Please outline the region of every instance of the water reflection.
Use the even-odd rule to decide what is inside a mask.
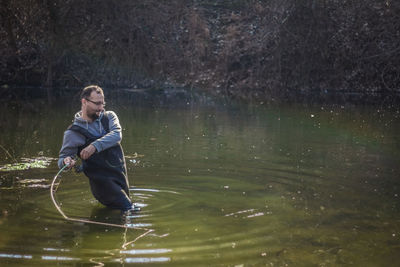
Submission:
[[[103,208],[92,198],[86,177],[72,172],[64,173],[56,195],[63,210],[71,217],[131,226],[133,228],[120,228],[65,221],[56,211],[49,199],[48,188],[28,186],[37,184],[47,185],[58,169],[53,161],[46,168],[0,171],[0,210],[0,263],[15,265],[61,261],[67,264],[150,264],[230,266],[241,265],[307,266],[320,265],[369,265],[384,266],[400,260],[396,250],[400,244],[398,222],[400,218],[398,197],[400,188],[398,177],[400,170],[398,133],[400,129],[399,116],[388,111],[341,107],[290,107],[268,108],[240,107],[233,108],[188,106],[187,108],[133,107],[127,104],[119,105],[110,103],[119,116],[123,127],[123,147],[128,158],[127,165],[133,199],[142,208],[139,213],[123,218],[119,212]],[[56,157],[64,130],[71,113],[60,108],[47,116],[26,115],[30,118],[17,117],[27,125],[14,128],[11,121],[2,122],[6,129],[0,137],[0,144],[14,144],[13,149],[6,148],[18,161],[22,158],[37,158],[40,150],[47,157]],[[15,143],[29,138],[28,131],[37,131],[31,142]],[[1,157],[1,166],[14,163]]]
[[[126,258],[125,257],[124,262],[129,263],[159,263],[166,262],[170,261],[170,258],[166,257],[154,257],[150,258]]]
[[[0,253],[0,258],[7,258],[22,259],[32,259],[32,255],[27,255],[11,254],[6,254]]]
[[[160,254],[167,253],[173,251],[170,249],[134,249],[132,250],[122,251],[119,253],[124,254],[138,255],[143,254]]]
[[[81,259],[78,258],[66,257],[62,256],[41,256],[42,261],[43,260],[50,261],[76,261]]]

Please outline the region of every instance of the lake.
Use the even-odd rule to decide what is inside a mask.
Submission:
[[[399,108],[380,106],[278,104],[268,105],[262,103],[249,105],[185,100],[178,105],[166,103],[159,104],[134,101],[128,97],[114,96],[107,99],[107,109],[117,111],[123,130],[122,146],[125,152],[132,197],[141,208],[141,212],[124,219],[119,212],[103,208],[91,195],[87,179],[83,174],[72,171],[63,172],[57,181],[56,200],[67,217],[111,224],[109,226],[65,220],[53,205],[49,187],[58,170],[56,163],[64,131],[80,107],[69,98],[61,99],[51,108],[37,103],[18,108],[10,104],[1,107],[0,165],[0,265],[14,266],[57,265],[114,266],[135,264],[183,266],[330,266],[344,265],[365,266],[394,266],[400,259],[400,115]]]

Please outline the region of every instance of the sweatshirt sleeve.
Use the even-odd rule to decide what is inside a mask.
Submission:
[[[80,134],[70,130],[66,130],[64,133],[63,142],[61,149],[59,153],[59,157],[58,164],[59,168],[62,168],[64,166],[63,159],[69,156],[75,158],[79,149],[77,148],[85,143],[85,137]]]
[[[113,146],[121,142],[122,138],[122,132],[118,117],[117,117],[116,113],[112,111],[109,111],[103,115],[108,116],[109,122],[109,127],[110,131],[107,134],[93,142],[92,145],[96,147],[97,152],[100,152]]]

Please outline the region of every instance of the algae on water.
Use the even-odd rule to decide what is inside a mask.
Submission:
[[[56,159],[49,157],[45,157],[41,156],[43,157],[31,158],[21,158],[21,162],[14,163],[10,164],[6,164],[2,166],[0,166],[0,171],[11,171],[26,170],[36,168],[45,168],[52,162],[50,161],[56,160]]]

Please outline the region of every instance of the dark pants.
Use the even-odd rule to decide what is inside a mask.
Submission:
[[[132,208],[132,203],[129,197],[129,185],[126,172],[126,166],[121,146],[117,145],[99,153],[95,153],[88,159],[83,162],[83,170],[85,174],[89,179],[91,189],[92,193],[97,200],[104,205],[111,208],[123,210],[128,210]]]

